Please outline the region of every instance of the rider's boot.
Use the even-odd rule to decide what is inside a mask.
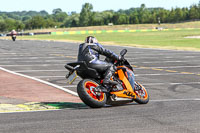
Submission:
[[[116,69],[115,69],[113,65],[107,69],[105,73],[105,76],[103,81],[103,85],[101,86],[96,87],[94,91],[97,92],[109,92],[109,87],[110,89],[113,85],[117,85],[118,83],[118,82],[110,80],[110,79],[113,75],[114,74]]]
[[[117,85],[118,83],[118,82],[110,80],[110,79],[113,75],[115,73],[115,69],[114,66],[110,66],[112,67],[108,68],[105,74],[104,80],[103,81],[103,85],[107,88],[111,85]]]

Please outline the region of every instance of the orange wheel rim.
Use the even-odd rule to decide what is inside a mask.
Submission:
[[[95,83],[90,81],[88,81],[85,83],[85,87],[86,91],[90,96],[91,97],[95,100],[99,101],[103,101],[104,99],[104,93],[100,92],[95,92],[94,89],[95,88],[99,85]]]
[[[136,92],[135,92],[138,97],[143,99],[147,99],[148,97],[147,91],[146,90],[143,86],[139,84],[142,88],[142,89]]]

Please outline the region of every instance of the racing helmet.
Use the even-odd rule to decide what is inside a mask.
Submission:
[[[85,43],[98,43],[98,41],[95,37],[91,36],[88,36],[87,38],[86,36]]]

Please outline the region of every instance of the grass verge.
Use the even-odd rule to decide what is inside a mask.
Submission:
[[[124,33],[112,33],[92,34],[72,35],[46,35],[28,36],[18,37],[18,39],[22,39],[41,40],[47,40],[62,41],[79,42],[83,42],[86,36],[91,35],[96,36],[99,41],[102,44],[116,45],[131,46],[138,47],[153,48],[170,49],[183,50],[187,50],[200,51],[200,39],[198,38],[186,38],[184,37],[191,36],[200,36],[200,30],[198,29],[194,29],[190,30],[186,30],[168,31],[154,31],[144,32]]]

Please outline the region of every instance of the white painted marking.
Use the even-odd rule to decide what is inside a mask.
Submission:
[[[65,60],[31,60],[27,61],[21,60],[16,60],[16,62],[20,63],[18,62],[23,63],[21,62],[30,63],[28,62],[33,63],[34,61],[34,63],[38,62],[37,63],[43,62],[41,63],[48,62],[60,62],[65,63],[67,60],[67,62],[71,62],[75,60],[69,60],[63,59]],[[2,63],[10,63],[14,61],[12,61],[0,61]]]
[[[127,55],[125,56],[132,55],[137,55],[142,54],[139,56],[156,56],[154,55],[161,57],[159,56],[164,56],[166,55],[160,54],[156,54],[158,53],[152,54],[146,54],[143,52],[137,52],[133,51],[135,52],[128,51]]]
[[[130,57],[132,58],[126,57],[127,60],[133,59],[135,60],[142,59],[148,59],[153,58],[151,59],[157,58],[155,59],[159,58],[157,59],[161,58],[159,56],[157,57],[136,57],[138,58]]]
[[[162,63],[174,63],[187,62],[191,62],[191,60],[189,61],[158,61],[144,62],[139,62],[142,63],[149,64]],[[197,60],[196,59],[196,61],[197,61]]]
[[[146,68],[150,69],[154,68],[165,69],[178,68],[200,68],[200,66],[171,66],[167,67],[143,67],[145,68],[141,67],[134,67],[134,69],[146,69]]]
[[[14,72],[1,67],[0,66],[0,70],[2,70],[10,73],[13,74],[24,77],[37,81],[48,85],[56,88],[64,91],[73,95],[77,96],[79,95],[75,92],[65,88],[59,86],[52,83],[50,83],[46,81],[39,79],[38,79],[34,77],[29,76]]]
[[[143,86],[148,85],[160,85],[169,84],[167,83],[144,83],[141,85],[145,85]]]
[[[15,57],[13,58],[20,57],[33,57],[33,55],[25,55],[27,54],[23,55],[21,54],[11,55],[7,55],[3,54],[5,55],[1,55],[1,57],[9,57],[10,58]]]
[[[149,100],[152,102],[166,102],[179,101],[200,101],[200,98],[195,98],[193,99],[169,99],[155,100]]]
[[[14,72],[20,73],[19,72],[27,73],[25,72],[67,72],[67,70],[19,70]]]
[[[0,66],[5,67],[19,66],[23,67],[24,66],[53,66],[60,65],[65,66],[62,64],[35,64],[33,65],[0,65]]]
[[[152,76],[156,76],[167,75],[182,75],[191,74],[189,73],[162,73],[164,74],[160,73],[158,74],[135,74],[135,76],[150,76],[148,75]]]
[[[177,61],[170,60],[172,61],[160,61],[160,63],[163,62],[161,63],[165,62],[169,63],[173,62],[172,63],[176,62],[180,63],[178,62],[189,62],[187,61],[181,61],[175,60]],[[191,61],[191,60],[190,59],[190,61]],[[153,61],[153,63],[154,63],[154,62]]]
[[[58,53],[52,53],[48,55],[55,56],[72,56],[77,57],[77,54],[73,54],[67,53],[68,54]],[[73,52],[78,52],[76,51],[75,51]],[[72,51],[71,50],[71,52],[72,52]]]
[[[194,58],[199,56],[184,56],[184,58]]]
[[[66,76],[33,76],[36,78],[62,78],[63,77],[64,78]]]
[[[143,59],[158,59],[162,58],[159,56],[147,57],[149,56],[143,56],[139,57],[127,57],[125,58],[129,60],[132,59],[137,60],[140,59],[138,60]],[[164,59],[174,59],[174,57],[162,57],[163,60]],[[199,56],[184,56],[185,59],[185,57],[188,58],[194,58]]]
[[[175,85],[179,85],[179,84],[183,85],[194,84],[200,84],[200,82],[189,82],[185,83],[171,83],[169,84]]]
[[[187,85],[196,84],[200,84],[200,82],[188,82],[184,83],[144,83],[141,85],[155,85],[153,86],[158,85]]]
[[[162,68],[160,69],[165,68],[199,68],[200,66],[171,66],[167,67],[152,67],[155,68]]]
[[[18,53],[0,53],[1,54],[10,54],[8,55],[12,54],[16,55],[14,54],[20,54]],[[24,53],[19,55],[25,55],[29,54],[30,56],[30,53]]]
[[[69,85],[65,86],[61,86],[66,88],[70,87],[68,88],[77,87],[77,85],[76,85]]]
[[[25,57],[17,58],[3,58],[3,60],[7,60],[10,59],[8,60],[13,59],[44,59],[49,58],[47,59],[56,58],[61,58],[58,56],[54,56],[56,57],[27,57],[23,58]]]

